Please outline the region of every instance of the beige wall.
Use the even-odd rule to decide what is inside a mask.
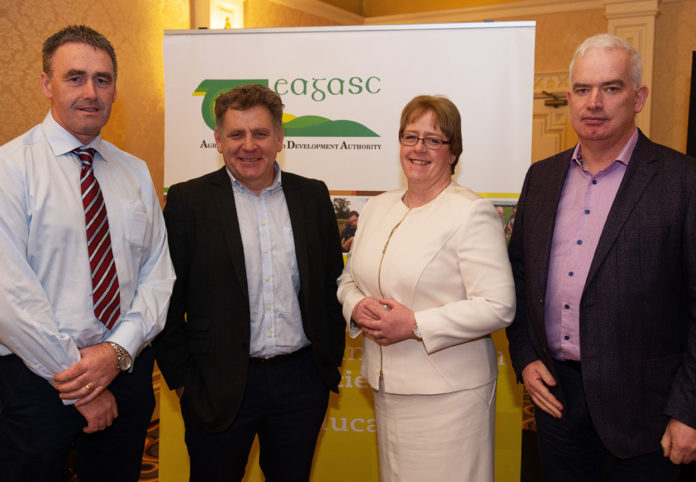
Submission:
[[[570,13],[559,13],[536,15],[532,18],[528,17],[507,18],[503,20],[536,20],[535,59],[535,72],[564,70],[568,68],[570,60],[575,49],[585,38],[598,33],[606,32],[607,22],[602,9],[595,10],[583,10]]]
[[[686,143],[688,123],[688,107],[690,91],[692,52],[696,50],[696,1],[689,0],[661,4],[661,12],[656,21],[656,38],[655,45],[656,53],[654,67],[653,90],[650,94],[653,98],[651,127],[653,140],[671,147],[682,152],[686,150]]]
[[[315,15],[301,11],[267,0],[246,0],[244,10],[245,16],[244,23],[246,28],[289,27],[312,26],[326,26],[337,25],[336,22],[329,21]]]

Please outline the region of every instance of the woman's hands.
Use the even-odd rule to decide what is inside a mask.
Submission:
[[[364,297],[355,307],[352,313],[352,320],[369,336],[381,345],[387,345],[411,338],[416,339],[413,330],[416,323],[414,312],[392,299],[377,299],[370,297]]]

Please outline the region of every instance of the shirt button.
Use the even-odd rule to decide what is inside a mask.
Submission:
[[[263,252],[267,254],[269,251],[268,249],[264,249],[264,251]]]
[[[267,276],[265,279],[267,282],[270,280],[270,277]]]
[[[571,271],[567,274],[572,277],[574,274],[575,273]]]
[[[593,178],[592,183],[594,185],[598,184],[597,183],[597,180],[594,180]]]
[[[565,304],[564,307],[565,309],[569,309],[571,307],[567,304]]]
[[[267,310],[270,310],[271,309],[271,305],[267,305]]]
[[[590,214],[590,210],[588,209],[584,211],[586,215],[589,215]]]
[[[565,337],[564,335],[564,339],[566,340],[569,340],[570,337],[566,335]]]
[[[577,244],[580,245],[582,245],[583,241],[581,240],[577,240]]]
[[[261,225],[264,226],[266,225],[266,222],[265,221],[261,221]]]

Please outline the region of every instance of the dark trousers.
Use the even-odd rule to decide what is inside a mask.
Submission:
[[[79,482],[104,481],[125,482],[138,480],[146,434],[155,403],[152,385],[153,355],[147,347],[135,361],[133,373],[120,373],[109,387],[117,402],[118,416],[110,427],[93,434],[85,434],[82,430],[86,425],[85,418],[72,406],[65,406],[59,398],[58,393],[47,381],[31,372],[18,357],[11,355],[0,357],[0,481],[59,482],[69,453],[74,446],[76,453]]]
[[[246,386],[241,407],[232,425],[222,433],[211,433],[203,430],[191,416],[182,408],[186,431],[185,439],[190,457],[191,470],[190,481],[229,481],[242,480],[254,437],[258,434],[260,449],[260,465],[267,482],[305,481],[309,479],[316,442],[327,409],[329,390],[320,378],[310,349],[285,361],[275,364],[264,364],[250,359]]]
[[[596,431],[587,408],[583,386],[581,368],[570,363],[554,362],[565,401],[564,417],[559,421],[536,407],[535,413],[544,480],[548,482],[610,482],[666,482],[679,480],[680,466],[672,464],[669,459],[664,457],[658,440],[656,451],[629,459],[621,459],[611,454],[603,445]]]

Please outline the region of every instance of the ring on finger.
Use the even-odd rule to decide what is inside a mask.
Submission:
[[[85,384],[84,387],[88,392],[91,392],[92,391],[92,387],[89,386],[89,384]]]

